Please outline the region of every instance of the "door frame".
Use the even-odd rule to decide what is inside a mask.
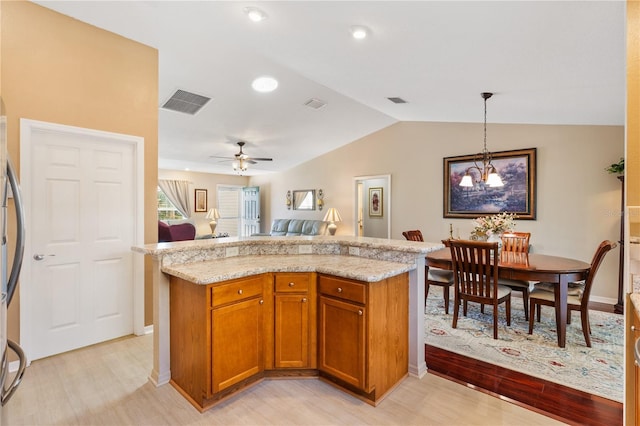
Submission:
[[[32,185],[30,173],[25,171],[31,170],[33,133],[37,131],[43,132],[62,133],[84,136],[107,138],[112,140],[116,143],[129,145],[133,147],[134,209],[134,233],[133,237],[134,245],[144,245],[144,138],[142,137],[84,128],[60,124],[20,118],[20,184],[25,206],[25,216],[24,221],[27,232],[31,227],[31,211],[30,207]],[[33,325],[30,319],[31,315],[32,298],[30,287],[32,276],[32,263],[28,261],[33,257],[30,238],[25,238],[24,262],[21,270],[20,283],[20,343],[30,364],[33,344],[30,331]],[[133,332],[137,335],[145,334],[144,317],[144,255],[133,254],[132,261],[133,286],[132,290],[133,322]]]
[[[354,177],[354,210],[353,214],[354,222],[354,236],[359,236],[358,211],[364,203],[364,199],[367,194],[360,194],[363,196],[359,198],[359,185],[362,184],[368,180],[377,179],[386,179],[386,186],[385,190],[387,193],[384,198],[388,200],[387,205],[383,208],[386,216],[387,228],[387,239],[390,239],[392,234],[391,225],[391,204],[392,195],[391,188],[391,174],[385,174],[379,175],[358,176]]]

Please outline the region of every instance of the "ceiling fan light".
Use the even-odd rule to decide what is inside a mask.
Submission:
[[[256,92],[266,93],[274,91],[278,86],[278,82],[275,78],[268,76],[261,76],[252,81],[252,87]]]

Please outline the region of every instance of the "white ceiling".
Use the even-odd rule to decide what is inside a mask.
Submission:
[[[480,93],[486,91],[496,93],[488,102],[488,123],[508,123],[624,125],[625,106],[625,1],[408,1],[279,1],[198,1],[37,1],[43,6],[159,49],[159,108],[178,88],[214,98],[195,116],[159,109],[159,167],[218,173],[233,173],[230,163],[209,157],[236,154],[236,140],[246,140],[245,153],[255,157],[274,157],[274,161],[255,164],[244,175],[286,170],[398,121],[483,122],[483,103]],[[279,79],[279,89],[268,94],[254,92],[249,85],[255,77],[267,74]],[[247,6],[260,7],[269,17],[260,23],[251,22],[242,11]],[[349,27],[363,24],[371,30],[369,38],[359,41],[350,37]],[[329,103],[317,111],[302,105],[313,97]],[[407,104],[393,104],[386,97],[403,97]]]

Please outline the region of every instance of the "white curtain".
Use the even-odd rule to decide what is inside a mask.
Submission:
[[[175,180],[159,180],[158,185],[172,203],[180,212],[185,218],[189,218],[191,210],[190,204],[189,181]]]

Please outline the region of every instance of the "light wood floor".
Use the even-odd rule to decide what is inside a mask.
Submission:
[[[562,423],[491,396],[430,374],[421,379],[408,378],[376,408],[372,407],[316,379],[298,380],[266,380],[202,414],[197,411],[169,385],[156,388],[147,379],[152,366],[152,335],[140,337],[129,337],[33,362],[26,372],[22,384],[7,406],[8,411],[5,424],[14,425],[258,425],[266,424],[317,425],[557,425]]]

